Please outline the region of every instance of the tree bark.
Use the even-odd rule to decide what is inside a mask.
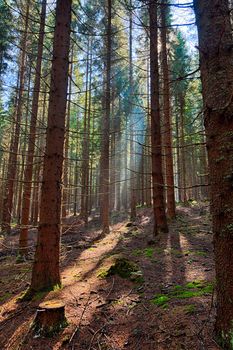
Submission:
[[[162,55],[162,61],[163,83],[163,104],[164,126],[164,137],[165,157],[166,179],[166,183],[167,187],[166,191],[167,195],[167,214],[169,218],[175,218],[175,204],[174,185],[173,162],[172,146],[171,125],[171,118],[170,97],[169,74],[169,70],[167,52],[167,17],[168,13],[167,0],[163,0],[161,8],[161,33]]]
[[[165,211],[164,192],[164,184],[162,172],[161,137],[161,125],[159,99],[159,81],[158,58],[158,36],[157,13],[157,0],[154,0],[149,3],[150,31],[150,65],[151,87],[151,135],[152,157],[152,176],[153,198],[154,220],[155,218],[154,233],[156,236],[160,230],[167,233],[168,229]]]
[[[209,165],[209,178],[211,189],[211,208],[213,219],[214,247],[216,271],[217,311],[215,327],[215,333],[217,342],[225,349],[229,350],[233,350],[233,263],[233,198],[232,194],[233,178],[233,159],[232,155],[233,125],[233,66],[232,33],[228,0],[210,0],[204,1],[198,0],[194,0],[194,5],[198,30],[202,86],[204,105],[204,119],[207,141],[207,146]]]
[[[31,291],[36,291],[51,288],[56,285],[60,285],[59,257],[60,249],[60,227],[61,205],[61,188],[65,125],[66,106],[68,78],[69,58],[70,27],[71,23],[71,0],[57,0],[55,24],[51,78],[48,113],[48,122],[46,140],[46,144],[44,160],[43,175],[41,194],[40,219],[38,231],[38,239],[32,273],[31,287]]]
[[[109,156],[110,134],[110,117],[111,95],[110,87],[111,69],[111,52],[112,46],[111,42],[112,20],[112,0],[107,0],[107,19],[106,58],[106,88],[104,100],[104,105],[102,129],[101,148],[100,171],[100,211],[101,219],[103,234],[109,233]]]

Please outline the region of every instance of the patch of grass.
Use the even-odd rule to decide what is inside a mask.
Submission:
[[[97,277],[101,278],[105,278],[108,277],[108,269],[100,269],[97,274]]]
[[[184,309],[185,313],[191,315],[195,313],[196,311],[196,306],[193,304],[188,304],[190,305],[186,305]]]
[[[154,304],[158,306],[162,306],[167,305],[167,303],[170,299],[170,297],[168,295],[158,294],[150,301]]]
[[[205,295],[211,294],[213,290],[213,284],[205,281],[192,281],[190,282],[189,282],[185,285],[177,285],[172,288],[167,294],[159,294],[155,295],[151,302],[156,305],[161,306],[166,303],[167,303],[172,300],[179,299],[186,299],[195,297],[199,297]]]
[[[12,293],[8,292],[7,291],[4,295],[0,296],[0,302],[1,302],[6,300],[12,296]]]
[[[154,254],[154,248],[150,247],[146,248],[144,250],[142,249],[137,249],[133,250],[132,254],[135,256],[142,256],[142,255],[148,258],[152,259]]]
[[[154,253],[154,249],[152,248],[146,248],[144,251],[145,256],[149,258],[152,258]]]
[[[201,251],[195,251],[194,254],[200,256],[207,257],[208,256],[207,252]]]

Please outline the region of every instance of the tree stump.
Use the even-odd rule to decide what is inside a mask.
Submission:
[[[34,323],[34,327],[35,332],[41,335],[50,336],[59,331],[67,326],[67,321],[65,315],[65,305],[61,301],[55,300],[52,300],[41,303],[38,308]]]

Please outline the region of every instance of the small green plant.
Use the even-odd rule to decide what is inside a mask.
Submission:
[[[12,293],[8,292],[7,291],[4,295],[0,296],[0,302],[2,302],[6,300],[12,296]]]
[[[167,294],[156,294],[154,297],[151,301],[154,304],[158,306],[162,306],[163,304],[167,303],[172,300],[177,299],[186,299],[195,297],[199,297],[205,295],[211,294],[213,290],[213,285],[212,283],[208,283],[205,281],[193,281],[189,282],[185,285],[177,285],[172,288]]]
[[[152,258],[154,253],[154,249],[152,248],[146,248],[144,251],[145,256],[149,258]]]
[[[162,306],[167,305],[167,303],[170,299],[170,297],[166,295],[160,294],[158,294],[150,301],[154,304],[158,306]]]
[[[193,314],[196,312],[196,306],[193,304],[189,304],[191,305],[186,305],[184,309],[185,313],[188,314],[192,315]]]

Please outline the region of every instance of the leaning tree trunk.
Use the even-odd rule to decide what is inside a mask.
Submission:
[[[34,85],[30,126],[30,132],[28,142],[28,153],[25,170],[24,177],[23,195],[22,204],[22,218],[21,223],[22,227],[20,233],[19,242],[20,252],[23,256],[27,251],[28,239],[28,228],[30,208],[31,196],[32,185],[33,163],[35,148],[36,131],[36,127],[38,111],[38,105],[40,89],[42,60],[43,50],[44,35],[46,12],[46,0],[43,0],[42,4],[40,24],[38,44],[37,57],[36,67],[35,71],[36,73]]]
[[[71,21],[71,0],[57,0],[54,40],[50,91],[48,113],[48,120],[46,144],[44,160],[43,177],[41,193],[40,219],[38,231],[38,239],[33,267],[31,285],[31,291],[36,291],[48,288],[52,288],[55,285],[60,285],[59,258],[60,248],[60,225],[61,203],[61,188],[65,125],[66,106],[68,78],[69,58],[70,27]]]
[[[232,193],[233,181],[233,156],[232,158],[233,144],[233,67],[232,32],[228,0],[194,0],[194,4],[198,29],[201,72],[204,106],[204,115],[207,143],[207,147],[209,163],[209,177],[211,189],[211,204],[213,220],[214,246],[216,270],[217,312],[215,327],[215,331],[217,342],[225,349],[233,349],[233,263],[233,197]]]
[[[159,99],[159,80],[158,57],[158,37],[157,14],[157,0],[149,2],[150,31],[150,66],[151,88],[151,136],[152,158],[152,176],[153,198],[154,220],[155,220],[154,233],[155,235],[158,234],[158,229],[164,232],[168,232],[168,229],[165,211],[164,190],[163,192],[164,185],[162,171],[161,138],[161,125]]]

